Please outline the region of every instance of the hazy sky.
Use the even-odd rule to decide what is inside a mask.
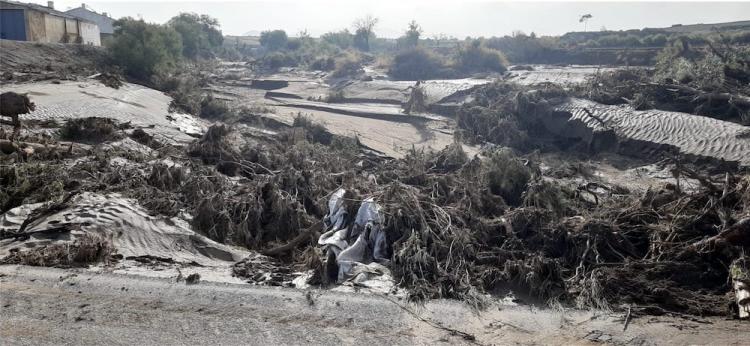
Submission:
[[[427,38],[440,33],[461,38],[467,36],[502,36],[517,30],[545,35],[557,35],[571,31],[581,31],[585,28],[577,19],[588,12],[594,16],[588,23],[588,31],[604,28],[611,30],[669,26],[678,23],[687,24],[750,20],[750,2],[533,2],[527,1],[505,2],[498,1],[386,0],[349,0],[209,1],[84,1],[87,5],[99,12],[107,12],[116,18],[124,16],[140,17],[150,22],[163,23],[180,12],[195,12],[219,18],[224,34],[235,35],[271,29],[285,29],[291,36],[304,29],[315,36],[328,31],[351,28],[354,18],[370,14],[380,19],[376,29],[378,36],[397,37],[404,31],[407,23],[413,19],[422,25]],[[81,5],[81,1],[57,0],[54,7],[60,11]],[[32,2],[46,4],[46,0],[37,0]]]

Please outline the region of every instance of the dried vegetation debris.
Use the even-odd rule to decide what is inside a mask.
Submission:
[[[4,258],[0,259],[0,264],[18,264],[34,266],[77,267],[109,260],[111,256],[115,254],[111,241],[100,235],[93,233],[84,233],[73,241],[69,243],[58,243],[36,247],[21,252],[17,249]]]
[[[193,229],[217,241],[267,253],[274,259],[251,257],[234,264],[233,274],[253,282],[274,285],[288,285],[295,271],[314,270],[312,284],[325,282],[324,266],[315,243],[320,231],[316,226],[327,212],[325,203],[332,192],[344,187],[353,206],[371,196],[382,206],[390,267],[397,284],[406,288],[411,299],[455,298],[481,307],[487,294],[507,289],[541,300],[585,307],[614,308],[630,304],[643,313],[678,312],[705,315],[724,315],[727,298],[731,293],[730,269],[750,243],[750,177],[730,174],[718,179],[675,167],[675,175],[699,178],[702,184],[698,190],[682,191],[679,183],[638,195],[616,186],[606,186],[581,165],[543,169],[529,149],[560,148],[561,142],[538,125],[538,117],[547,114],[554,103],[574,94],[603,102],[665,107],[657,102],[678,103],[682,98],[665,99],[641,87],[647,75],[628,70],[594,78],[584,89],[566,90],[552,84],[527,87],[500,82],[476,89],[471,102],[462,106],[456,118],[462,140],[474,143],[492,143],[514,149],[484,149],[482,156],[468,157],[459,141],[438,152],[413,149],[402,159],[387,159],[364,152],[357,141],[333,135],[300,114],[290,127],[270,136],[239,132],[230,125],[218,124],[209,128],[205,135],[184,149],[162,144],[140,128],[131,132],[131,138],[156,150],[151,156],[114,149],[98,149],[73,162],[69,156],[0,165],[0,211],[4,212],[22,204],[37,202],[61,203],[78,191],[117,192],[137,200],[152,213],[173,216],[183,213],[190,215]],[[63,248],[49,247],[5,257],[4,262],[43,265],[70,265],[100,261],[106,257],[106,242],[91,240]],[[175,107],[214,119],[234,120],[223,101],[199,95],[199,82],[174,81]],[[119,137],[121,127],[108,119],[86,118],[66,122],[60,135],[73,141],[109,141]],[[574,177],[577,187],[562,182]]]
[[[468,157],[458,142],[437,153],[413,149],[402,160],[386,159],[364,153],[355,141],[325,134],[323,141],[312,123],[300,119],[297,125],[271,138],[234,133],[228,126],[216,125],[188,148],[165,147],[156,152],[157,158],[109,149],[71,163],[63,158],[43,162],[31,161],[2,166],[0,195],[3,211],[30,202],[62,201],[76,191],[119,192],[138,201],[152,213],[173,216],[183,212],[192,216],[192,227],[216,241],[262,251],[276,248],[273,263],[246,260],[235,265],[234,274],[264,284],[287,284],[292,272],[311,268],[320,281],[325,270],[315,244],[320,231],[313,227],[327,212],[325,204],[330,193],[344,187],[356,202],[372,196],[382,208],[391,270],[396,281],[414,299],[447,298],[463,299],[481,307],[485,294],[509,288],[542,300],[597,307],[637,306],[647,313],[673,311],[696,314],[722,314],[730,288],[728,267],[747,246],[748,234],[743,222],[750,214],[750,180],[746,177],[728,175],[721,180],[703,176],[700,190],[687,192],[674,185],[639,196],[609,185],[602,194],[560,183],[571,176],[587,184],[601,184],[583,169],[549,169],[550,175],[543,174],[535,155],[519,155],[507,149],[491,149],[479,157]],[[38,263],[76,263],[53,256]],[[696,173],[685,169],[678,174],[696,178]],[[128,165],[114,163],[126,158]],[[77,258],[73,250],[67,258]]]
[[[695,114],[750,125],[750,51],[741,47],[728,47],[708,53],[673,47],[662,52],[654,70],[648,70],[639,68],[623,69],[610,72],[600,73],[589,79],[577,92],[582,96],[603,104],[629,104],[638,110],[657,109]]]

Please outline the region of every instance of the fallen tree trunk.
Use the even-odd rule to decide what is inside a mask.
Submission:
[[[292,250],[301,244],[308,239],[312,238],[314,234],[318,233],[322,230],[323,226],[323,221],[318,221],[306,230],[301,233],[287,244],[270,249],[260,252],[264,255],[269,256],[274,256],[282,254],[288,252]]]
[[[69,142],[59,142],[55,144],[44,144],[29,142],[20,142],[0,139],[0,153],[7,155],[10,155],[14,153],[20,153],[25,156],[28,156],[51,151],[64,152],[71,154],[76,153],[85,153],[90,151],[90,146],[88,145]]]
[[[714,246],[718,244],[727,244],[733,246],[747,247],[750,246],[750,217],[743,219],[716,235],[694,243],[690,245],[690,248],[695,249],[699,249],[706,246]]]

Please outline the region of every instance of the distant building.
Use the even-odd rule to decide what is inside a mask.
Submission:
[[[112,36],[114,32],[113,24],[116,19],[110,18],[106,12],[100,14],[88,7],[87,7],[85,3],[80,5],[80,7],[69,10],[65,12],[65,13],[94,22],[98,25],[102,41],[103,40]]]
[[[96,23],[55,10],[53,1],[48,1],[48,6],[12,1],[0,0],[0,38],[11,40],[56,43],[80,43],[101,46],[99,28]]]

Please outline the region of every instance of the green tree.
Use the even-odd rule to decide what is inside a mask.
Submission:
[[[359,18],[354,22],[355,32],[353,42],[354,46],[359,49],[363,51],[370,51],[370,41],[374,36],[374,29],[379,19],[371,16],[371,15],[364,16],[366,17]]]
[[[420,25],[414,20],[410,21],[407,30],[402,38],[404,45],[409,48],[413,48],[417,46],[419,42],[420,37],[423,31]]]
[[[163,25],[153,24],[127,17],[115,21],[114,25],[115,29],[112,42],[109,48],[111,54],[116,63],[121,66],[128,75],[144,81],[150,81],[151,77],[158,71],[168,70],[174,68],[180,60],[183,48],[180,34],[172,28]]]
[[[338,32],[329,32],[322,35],[321,38],[322,40],[331,44],[337,46],[342,49],[345,49],[351,47],[353,43],[353,39],[354,35],[347,29],[344,29]]]
[[[270,31],[262,31],[260,38],[260,45],[271,51],[279,50],[287,47],[288,41],[288,36],[284,30],[274,30]]]
[[[183,56],[194,59],[200,56],[206,56],[213,52],[223,44],[223,37],[218,20],[207,15],[200,15],[193,13],[181,13],[168,21],[169,26],[178,32],[181,36],[183,44]]]

